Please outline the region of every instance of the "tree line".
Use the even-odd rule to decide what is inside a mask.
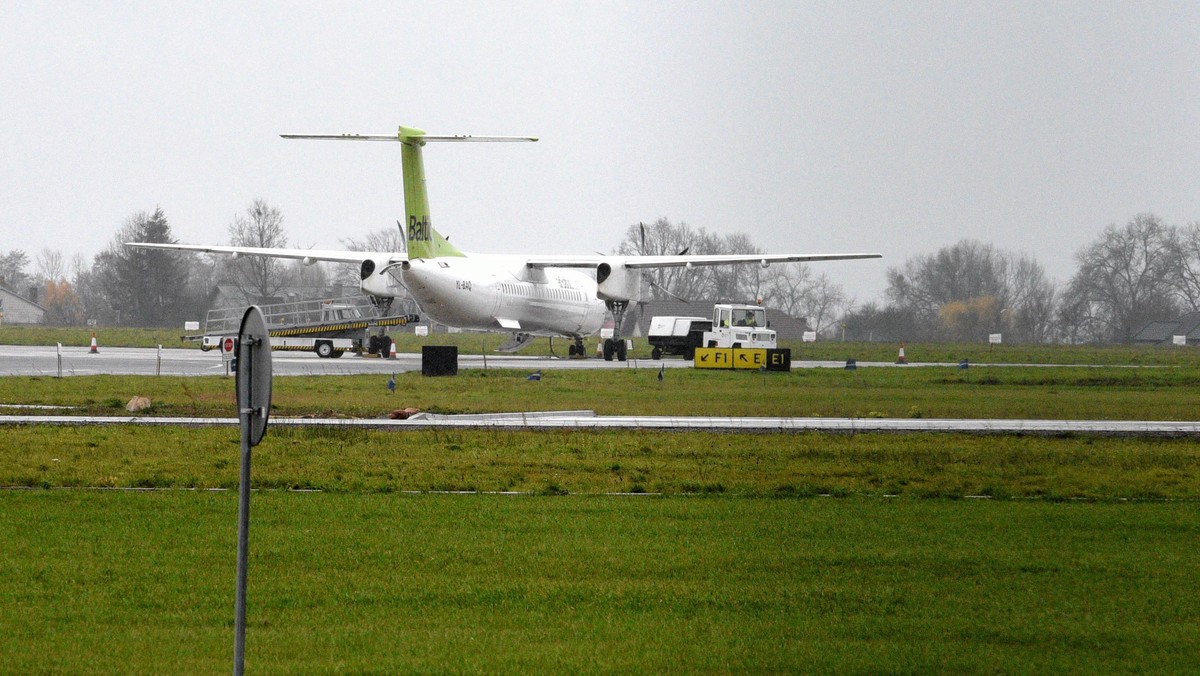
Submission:
[[[892,341],[983,341],[992,333],[1003,333],[1005,342],[1125,342],[1150,321],[1173,318],[1186,311],[1200,311],[1200,223],[1172,227],[1153,214],[1138,214],[1122,226],[1110,225],[1076,253],[1077,270],[1065,284],[1050,279],[1035,257],[968,238],[888,268],[885,297],[860,303],[827,275],[802,264],[682,267],[647,270],[644,277],[647,297],[715,301],[758,302],[803,319],[825,339]],[[226,257],[124,247],[125,241],[176,243],[162,208],[130,215],[104,250],[90,260],[78,255],[67,264],[60,252],[46,248],[32,259],[22,250],[0,251],[0,285],[37,301],[44,309],[47,325],[80,325],[90,321],[113,326],[174,326],[205,316],[221,285],[236,290],[242,303],[271,303],[283,290],[298,286],[318,289],[333,284],[357,285],[357,269],[258,257]],[[720,234],[661,218],[651,223],[629,225],[615,251],[619,254],[755,254],[764,252],[743,233]],[[260,198],[230,220],[227,230],[230,245],[269,248],[289,246],[281,212]],[[403,251],[404,243],[397,228],[388,228],[340,241],[347,250]]]

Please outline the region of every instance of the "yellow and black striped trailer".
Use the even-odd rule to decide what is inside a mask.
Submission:
[[[386,335],[368,336],[369,329],[402,326],[421,320],[418,314],[407,314],[386,317],[345,320],[273,327],[268,329],[273,351],[311,351],[323,358],[336,358],[347,352],[379,354],[387,356],[390,350],[392,340]],[[236,336],[214,334],[202,336],[202,350],[219,349],[225,352],[230,350]]]

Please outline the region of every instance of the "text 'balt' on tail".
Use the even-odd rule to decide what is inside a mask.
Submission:
[[[460,256],[465,255],[451,244],[434,229],[430,215],[421,148],[428,142],[496,142],[537,141],[537,137],[481,136],[456,136],[430,135],[418,129],[401,126],[395,135],[366,135],[344,134],[338,135],[284,134],[283,138],[330,140],[395,141],[402,143],[402,169],[406,217],[402,228],[407,245],[408,259]]]

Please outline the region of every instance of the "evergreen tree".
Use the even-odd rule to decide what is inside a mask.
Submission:
[[[128,219],[105,251],[98,255],[93,270],[93,283],[97,285],[104,299],[101,320],[118,325],[143,326],[169,326],[181,323],[186,313],[188,270],[177,251],[132,248],[124,246],[125,242],[174,243],[168,222],[161,208],[157,208],[153,214],[139,212]]]

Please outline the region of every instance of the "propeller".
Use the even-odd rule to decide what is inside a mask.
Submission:
[[[658,283],[648,271],[643,271],[642,276],[643,282],[650,288],[658,291],[665,295],[675,299],[684,303],[689,303],[689,300],[680,296]],[[643,255],[647,255],[646,236],[646,228],[643,222],[639,222],[640,244],[639,252]],[[636,302],[637,308],[637,326],[640,327],[644,322],[644,312],[647,302],[640,299]],[[685,255],[690,250],[689,246],[682,249],[677,255]]]
[[[685,303],[691,303],[688,299],[681,297],[655,281],[649,273],[643,273],[643,277],[647,283],[651,288],[656,289],[666,295]],[[643,222],[639,222],[641,245],[640,251],[644,254],[646,253],[646,229]],[[675,255],[679,256],[686,255],[690,249],[690,246],[685,247]]]

